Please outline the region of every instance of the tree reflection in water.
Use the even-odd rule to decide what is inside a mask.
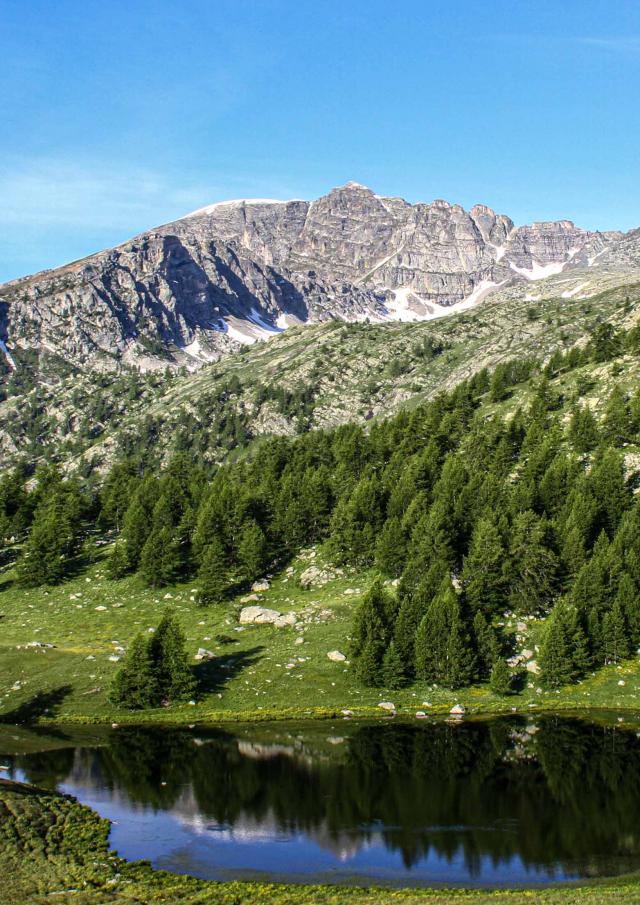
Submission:
[[[478,875],[484,858],[497,865],[518,857],[527,866],[582,875],[616,873],[640,866],[640,742],[634,733],[573,719],[544,716],[534,724],[523,719],[499,719],[483,722],[407,724],[396,721],[373,725],[339,724],[345,741],[334,748],[313,744],[319,729],[301,729],[295,739],[283,725],[281,742],[260,742],[260,729],[237,736],[230,731],[123,728],[111,733],[105,747],[75,748],[8,758],[31,781],[54,786],[73,776],[75,783],[100,784],[120,799],[158,809],[190,814],[219,827],[268,826],[281,833],[301,832],[335,851],[357,848],[376,837],[390,850],[400,853],[408,869],[432,853],[445,860],[462,857],[470,876]]]

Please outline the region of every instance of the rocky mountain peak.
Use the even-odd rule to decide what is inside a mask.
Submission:
[[[640,266],[640,239],[637,234],[600,233],[579,229],[570,220],[544,221],[517,227],[509,217],[479,203],[468,210],[442,199],[414,204],[397,197],[380,196],[358,182],[348,182],[316,200],[242,199],[216,202],[114,248],[70,265],[0,286],[0,339],[9,346],[56,353],[70,361],[114,368],[122,360],[145,368],[185,362],[193,367],[293,325],[339,317],[346,320],[424,319],[471,306],[505,285],[541,279],[573,267],[634,269]]]

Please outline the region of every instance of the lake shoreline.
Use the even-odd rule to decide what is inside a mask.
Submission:
[[[73,902],[87,903],[144,901],[168,904],[248,905],[255,900],[277,905],[386,905],[400,901],[409,905],[454,905],[467,901],[476,905],[497,905],[503,901],[513,905],[527,905],[532,899],[552,905],[566,905],[578,901],[597,905],[621,902],[640,903],[640,885],[637,874],[577,883],[510,889],[482,889],[414,887],[392,888],[377,886],[312,885],[291,883],[217,882],[155,869],[146,861],[128,861],[109,849],[110,822],[70,795],[42,789],[37,786],[0,778],[0,864],[4,878],[0,902],[30,901],[39,903],[53,894],[60,903]]]
[[[571,701],[549,701],[536,706],[519,706],[509,703],[504,706],[476,707],[464,703],[464,698],[456,699],[450,704],[437,704],[426,709],[418,706],[414,710],[400,705],[394,711],[382,707],[307,708],[276,708],[272,710],[211,710],[203,711],[168,708],[150,711],[113,712],[102,717],[94,715],[59,713],[54,717],[40,716],[35,719],[11,722],[7,714],[0,715],[0,725],[42,726],[69,725],[105,726],[112,725],[142,726],[149,725],[185,726],[211,724],[236,723],[288,722],[300,721],[329,722],[348,720],[386,720],[395,719],[415,721],[427,720],[432,717],[445,718],[449,717],[453,720],[517,715],[522,716],[534,716],[538,713],[551,714],[557,713],[564,716],[605,713],[622,717],[636,715],[640,721],[640,705],[629,706],[599,702],[593,704]],[[461,703],[465,712],[452,715],[451,708]]]

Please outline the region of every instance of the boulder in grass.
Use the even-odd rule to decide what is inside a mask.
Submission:
[[[263,592],[268,591],[270,587],[270,582],[266,579],[262,579],[254,582],[251,586],[251,591],[255,593]]]
[[[450,714],[454,716],[463,716],[466,712],[464,705],[460,704],[456,704],[450,709]]]
[[[240,625],[255,624],[274,624],[277,620],[281,618],[281,613],[275,610],[257,606],[249,606],[242,609],[239,618]]]
[[[341,652],[337,650],[332,650],[327,653],[327,658],[333,662],[342,662],[346,661],[346,656]]]
[[[396,711],[396,707],[394,703],[389,701],[379,702],[378,707],[387,711],[395,713]]]

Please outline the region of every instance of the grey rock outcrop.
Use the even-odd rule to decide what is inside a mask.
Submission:
[[[218,203],[143,234],[122,245],[74,263],[0,286],[0,340],[11,348],[56,355],[73,364],[111,369],[125,363],[148,369],[185,364],[192,369],[237,349],[242,344],[269,337],[289,326],[337,318],[349,321],[429,318],[476,303],[492,291],[510,282],[534,279],[575,266],[639,267],[640,243],[638,232],[628,234],[588,232],[565,220],[516,227],[508,217],[479,204],[468,210],[441,200],[413,205],[400,198],[381,197],[357,183],[348,183],[315,201],[242,201]]]

